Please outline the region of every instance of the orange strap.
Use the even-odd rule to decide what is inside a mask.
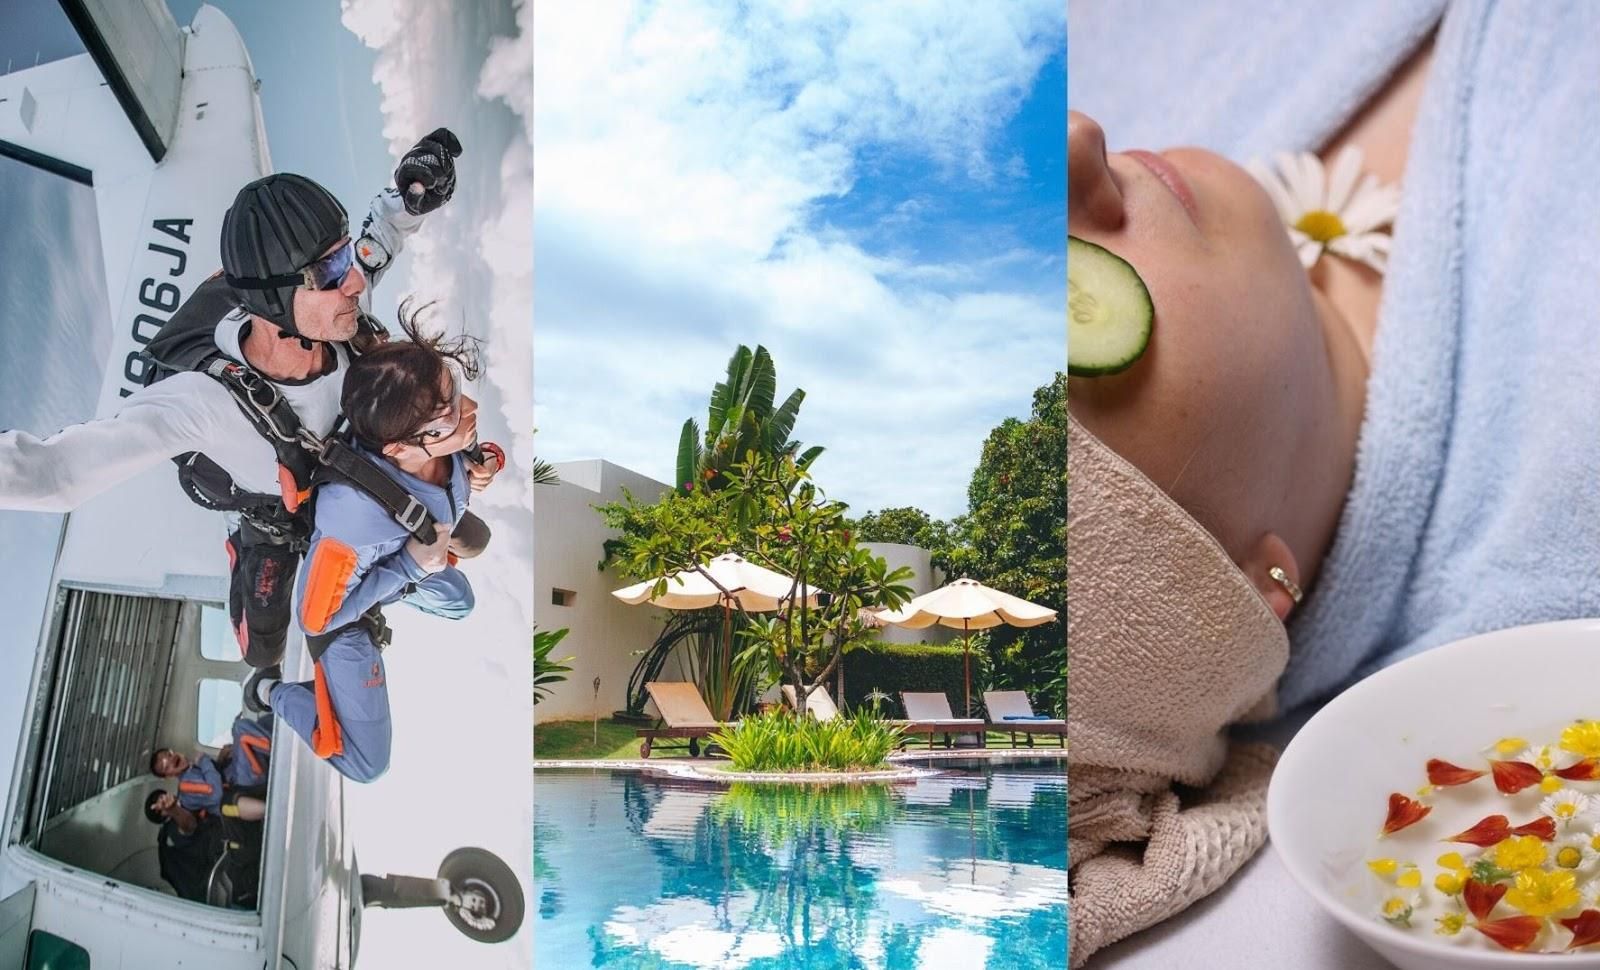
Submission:
[[[271,753],[271,739],[250,735],[241,735],[239,742],[239,746],[255,774],[263,773],[263,766],[257,755],[258,749],[262,755]]]
[[[301,606],[301,624],[309,634],[321,634],[344,602],[349,581],[356,567],[358,558],[353,548],[333,538],[325,537],[318,540],[312,551]]]
[[[180,781],[179,790],[186,793],[208,795],[213,792],[213,787],[208,783],[201,781]]]
[[[314,666],[314,687],[317,716],[311,739],[313,751],[319,757],[325,759],[342,754],[344,750],[342,732],[325,680],[322,664],[319,660]]]

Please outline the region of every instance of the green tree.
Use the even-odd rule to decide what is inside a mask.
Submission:
[[[877,640],[876,630],[862,616],[870,608],[896,608],[910,599],[912,571],[903,566],[890,570],[885,561],[859,545],[844,504],[828,501],[805,467],[791,455],[770,456],[750,452],[745,463],[730,469],[727,491],[741,520],[752,521],[747,558],[793,578],[791,608],[753,620],[743,634],[747,645],[739,656],[743,663],[758,665],[769,681],[780,679],[795,688],[797,715],[805,716],[808,693],[832,676],[844,654]],[[806,592],[818,593],[813,604]]]
[[[969,511],[964,524],[966,547],[956,556],[958,570],[985,584],[1057,610],[1062,618],[1066,611],[1067,417],[1067,375],[1058,372],[1053,381],[1036,390],[1029,419],[1008,418],[989,434],[968,490]],[[991,675],[997,686],[1029,691],[1040,704],[1064,716],[1066,700],[1066,636],[1061,622],[1025,630],[1004,626],[990,630],[989,658]]]
[[[806,392],[798,387],[779,405],[775,406],[776,390],[775,366],[766,347],[758,345],[754,351],[741,344],[730,359],[725,380],[713,386],[704,435],[693,418],[686,420],[681,431],[676,464],[676,488],[682,493],[699,486],[715,491],[725,486],[727,471],[752,451],[769,455],[791,454],[806,468],[824,451],[820,446],[802,450],[799,442],[789,438]]]
[[[565,628],[553,631],[540,631],[535,628],[533,641],[534,651],[534,673],[533,684],[535,705],[548,697],[551,686],[566,681],[566,675],[572,671],[569,662],[575,658],[570,656],[557,660],[551,657],[554,648],[571,632]]]

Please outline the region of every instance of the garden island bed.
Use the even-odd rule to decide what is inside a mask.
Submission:
[[[884,769],[828,772],[744,772],[733,770],[728,762],[703,759],[647,760],[591,759],[534,760],[534,770],[548,769],[601,768],[644,772],[679,779],[725,783],[746,782],[790,784],[829,784],[911,782],[941,773],[939,769],[915,767],[902,762],[935,761],[971,761],[977,759],[1000,762],[1013,761],[1066,760],[1065,749],[998,749],[964,748],[947,750],[898,752],[889,756],[892,766]]]

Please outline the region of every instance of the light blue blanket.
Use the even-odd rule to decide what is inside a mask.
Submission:
[[[1383,302],[1353,487],[1318,584],[1290,624],[1292,655],[1279,689],[1285,709],[1325,697],[1383,665],[1463,636],[1536,621],[1600,614],[1600,135],[1600,3],[1458,2],[1445,10],[1413,139]],[[1114,3],[1080,0],[1069,9],[1069,104],[1101,120],[1113,149],[1198,143],[1240,160],[1281,149],[1312,151],[1332,135],[1432,29],[1444,4],[1434,0],[1289,5],[1258,0],[1201,6],[1184,2]]]

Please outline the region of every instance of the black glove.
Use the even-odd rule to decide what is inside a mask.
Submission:
[[[407,211],[415,215],[433,211],[450,199],[455,188],[455,172],[453,159],[462,155],[462,147],[455,135],[446,128],[441,127],[421,139],[402,159],[395,172],[395,183]],[[423,191],[414,190],[418,184]]]

